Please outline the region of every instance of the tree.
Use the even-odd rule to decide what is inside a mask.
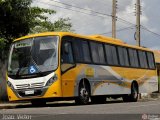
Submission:
[[[32,0],[0,0],[0,73],[1,71],[0,78],[0,102],[3,98],[3,101],[6,97],[6,88],[5,73],[6,64],[4,63],[5,59],[5,58],[8,54],[8,50],[10,45],[13,40],[13,39],[26,35],[30,33],[34,33],[48,31],[70,31],[72,26],[68,18],[62,18],[58,20],[53,23],[50,21],[49,20],[48,15],[52,15],[56,14],[56,11],[42,8],[32,6]]]
[[[32,0],[0,0],[0,39],[1,37],[0,43],[1,47],[0,48],[1,50],[2,45],[5,45],[5,49],[8,50],[9,46],[13,39],[26,35],[29,33],[33,33],[49,31],[71,31],[71,27],[72,27],[71,23],[69,22],[69,18],[62,18],[58,20],[53,23],[50,21],[49,20],[48,15],[52,15],[56,14],[56,11],[53,10],[36,7],[31,5],[32,4]]]
[[[36,33],[50,31],[74,31],[72,30],[71,29],[72,26],[69,22],[68,24],[69,18],[64,18],[66,19],[61,18],[60,19],[56,21],[53,23],[49,21],[39,22],[39,25],[36,25],[30,29],[30,33]]]
[[[72,25],[71,24],[69,21],[71,19],[67,18],[61,18],[53,23],[52,22],[48,20],[48,16],[46,16],[48,15],[44,16],[44,13],[53,14],[57,13],[55,12],[57,11],[45,9],[37,7],[32,7],[31,11],[32,13],[31,17],[32,16],[33,17],[32,22],[30,25],[30,33],[44,32],[49,31],[74,31],[72,30],[71,29]]]

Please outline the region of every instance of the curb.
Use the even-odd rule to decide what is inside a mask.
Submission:
[[[21,106],[26,106],[24,105],[28,106],[32,106],[30,102],[21,102],[17,103],[19,102],[11,103],[13,102],[9,103],[11,102],[7,102],[5,103],[0,103],[0,110],[3,109],[12,109],[17,108]],[[54,103],[55,104],[68,103],[73,103],[75,102],[71,100],[69,101],[60,101],[48,102],[49,104],[47,105]]]
[[[16,106],[27,105],[29,104],[27,103],[12,103],[6,102],[8,103],[0,103],[0,110],[3,109],[13,109],[18,107]]]
[[[14,105],[6,105],[4,106],[0,106],[0,110],[3,109],[12,109],[16,108],[17,104],[16,106]]]

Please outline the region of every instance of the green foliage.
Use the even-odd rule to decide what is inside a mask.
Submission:
[[[65,18],[60,18],[60,19],[56,21],[53,23],[49,21],[39,21],[37,25],[35,27],[31,28],[31,33],[36,33],[50,31],[60,31],[64,32],[69,31],[74,31],[72,30],[71,29],[72,26],[71,23],[67,22],[69,21],[69,18],[63,19]]]
[[[4,48],[6,44],[6,40],[4,38],[0,38],[0,50],[1,52]]]
[[[56,11],[42,8],[36,7],[31,5],[32,1],[33,0],[0,0],[0,38],[2,38],[6,40],[1,40],[0,44],[2,48],[2,44],[6,46],[6,49],[8,49],[10,44],[11,43],[13,39],[26,35],[30,33],[44,32],[47,31],[71,31],[71,27],[72,27],[71,23],[69,22],[69,18],[62,18],[58,20],[53,23],[49,20],[48,16],[56,14]]]
[[[7,39],[9,43],[15,38],[26,34],[29,32],[29,28],[30,16],[29,18],[30,12],[29,5],[31,4],[31,0],[1,0],[0,5],[0,34],[1,32],[0,37],[6,38]]]

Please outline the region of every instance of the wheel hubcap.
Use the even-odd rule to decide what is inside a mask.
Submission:
[[[88,95],[89,95],[87,90],[84,88],[82,88],[80,92],[81,99],[84,101],[87,101],[88,99]]]
[[[81,96],[84,97],[88,96],[88,93],[86,89],[84,88],[82,88],[80,92]]]

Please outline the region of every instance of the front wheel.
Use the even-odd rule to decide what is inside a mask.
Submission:
[[[90,90],[89,85],[85,82],[84,81],[80,83],[79,87],[78,96],[75,100],[76,104],[81,104],[85,105],[89,103],[90,95]]]

